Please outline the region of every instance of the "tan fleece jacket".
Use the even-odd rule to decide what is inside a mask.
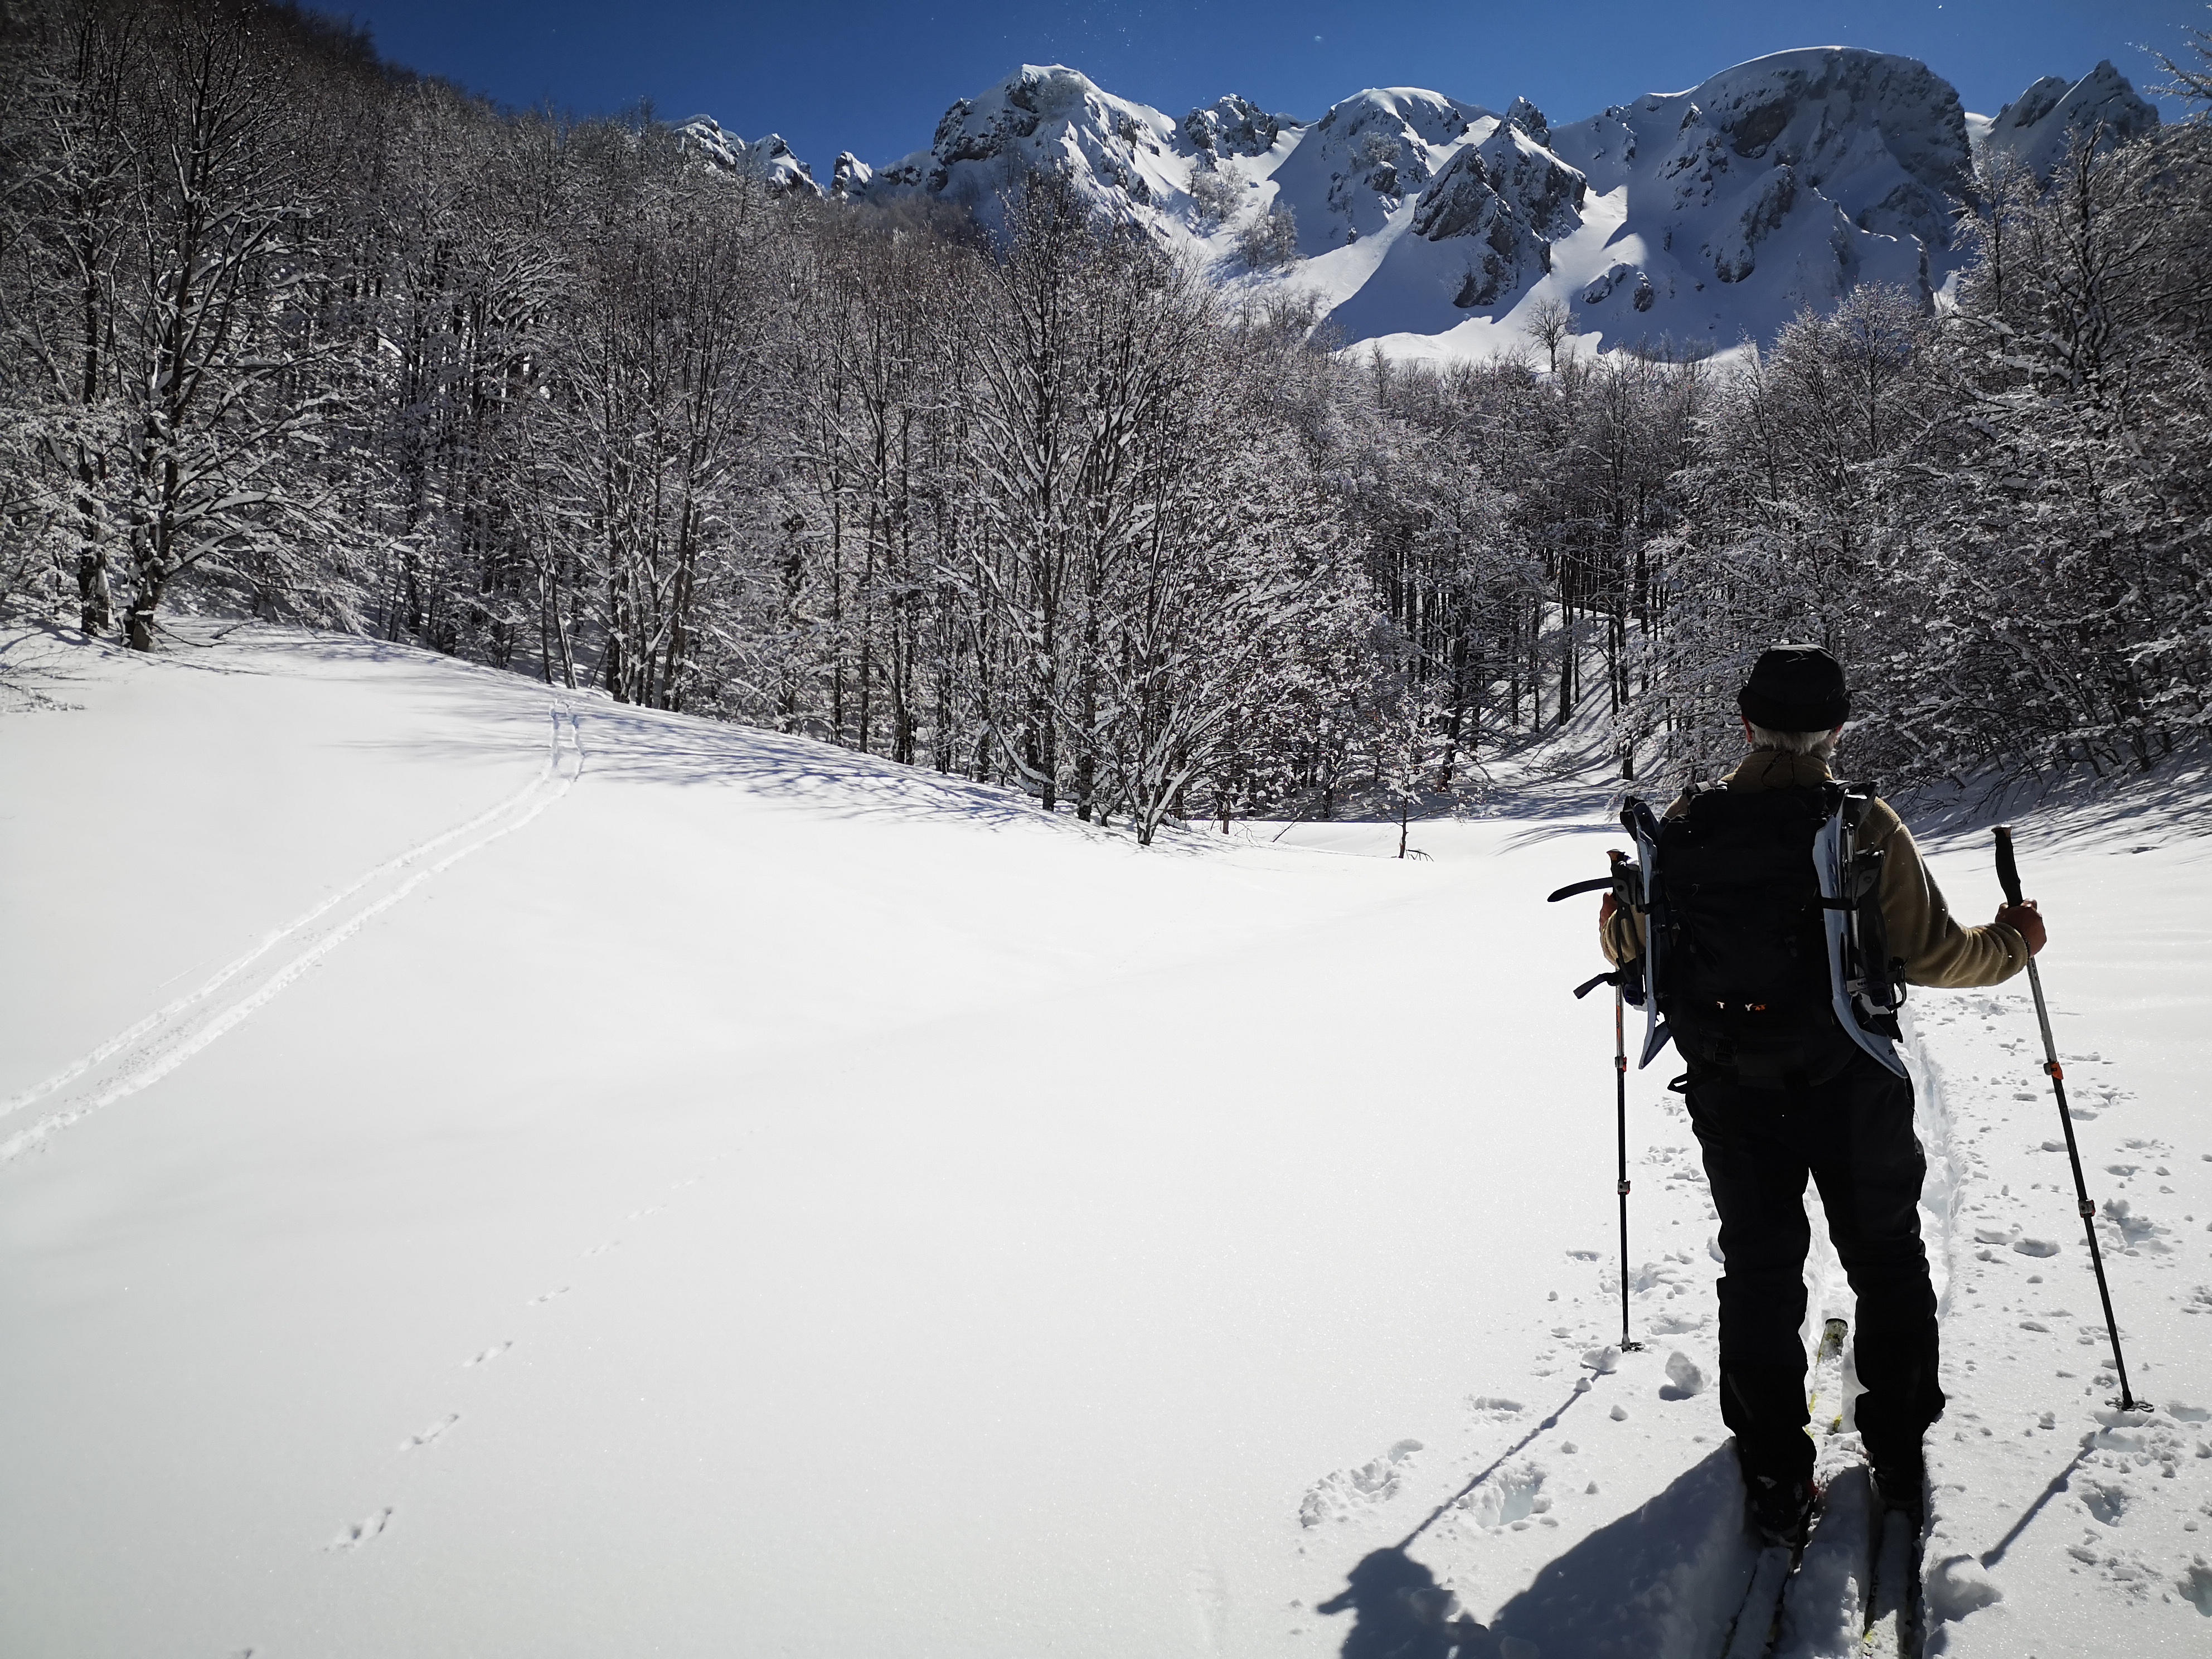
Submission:
[[[1951,916],[1946,901],[1925,867],[1911,835],[1890,805],[1878,799],[1872,802],[1859,830],[1860,847],[1885,850],[1880,900],[1892,953],[1904,960],[1904,977],[1911,983],[1938,988],[1995,985],[2021,971],[2030,957],[2025,942],[2013,928],[1996,922],[1962,928]],[[1832,775],[1820,758],[1765,749],[1753,750],[1723,781],[1729,789],[1752,791],[1815,786]],[[1617,963],[1641,951],[1642,918],[1625,910],[1601,927],[1601,944],[1608,960]],[[1670,818],[1686,811],[1686,796],[1668,808]]]

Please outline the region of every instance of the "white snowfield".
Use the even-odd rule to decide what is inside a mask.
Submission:
[[[1424,860],[1394,860],[1395,825],[1175,833],[1148,851],[1004,793],[802,740],[638,710],[401,648],[281,630],[197,629],[157,659],[17,626],[0,641],[0,1650],[15,1659],[210,1655],[1287,1656],[1404,1652],[1471,1656],[1717,1656],[1751,1567],[1715,1391],[1712,1215],[1667,1060],[1631,1077],[1632,1321],[1642,1352],[1609,1352],[1618,1333],[1610,1006],[1566,991],[1593,970],[1591,899],[1547,907],[1547,890],[1603,870],[1602,781],[1505,772],[1490,818],[1415,826]],[[2212,1631],[2212,864],[2182,814],[2118,807],[2019,826],[2022,866],[2053,927],[2045,964],[2142,1416],[2122,1418],[2024,985],[1913,1000],[1951,1410],[1932,1435],[1926,1651],[1956,1656],[2203,1653]],[[1857,1652],[1868,1542],[1847,1419],[1823,1450],[1837,1480],[1776,1651]],[[1995,906],[1984,835],[1963,832],[1934,865],[1963,914]],[[1817,1259],[1813,1316],[1851,1311]]]

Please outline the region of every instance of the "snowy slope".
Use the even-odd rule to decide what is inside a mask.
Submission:
[[[1583,228],[1587,180],[1542,146],[1543,118],[1524,104],[1512,120],[1423,91],[1395,89],[1362,94],[1332,108],[1270,177],[1274,200],[1288,204],[1297,216],[1306,264],[1280,280],[1325,295],[1332,324],[1354,343],[1389,333],[1440,334],[1464,322],[1472,311],[1503,313],[1552,265],[1553,245]]]
[[[1528,347],[1528,307],[1547,298],[1574,307],[1587,350],[1650,343],[1723,349],[1769,337],[1802,307],[1824,307],[1860,281],[1889,282],[1930,296],[1953,270],[1952,211],[1972,191],[1970,143],[1994,143],[2045,173],[2075,131],[2130,135],[2156,125],[2157,114],[2106,62],[2078,83],[2042,80],[1995,118],[1967,117],[1951,86],[1917,60],[1851,47],[1789,51],[1737,65],[1684,92],[1652,94],[1561,126],[1522,99],[1499,112],[1421,88],[1368,88],[1304,124],[1231,94],[1181,119],[1103,90],[1073,68],[1029,65],[946,111],[928,148],[880,168],[841,154],[830,193],[851,201],[924,194],[965,205],[991,223],[1026,173],[1045,167],[1066,174],[1099,212],[1185,252],[1237,291],[1287,285],[1316,298],[1346,342],[1410,356],[1478,358]],[[723,165],[766,167],[781,188],[817,190],[810,173],[772,137],[747,149],[702,116],[684,131]],[[1295,216],[1299,263],[1286,270],[1248,270],[1237,233],[1283,208]],[[1206,175],[1232,186],[1206,202]]]
[[[1824,308],[1859,280],[1902,284],[1926,295],[1948,248],[1950,202],[1971,191],[1970,158],[1962,109],[1952,88],[1915,60],[1840,47],[1779,53],[1734,68],[1685,93],[1650,96],[1554,132],[1554,146],[1603,192],[1625,191],[1629,211],[1608,252],[1613,261],[1577,297],[1586,317],[1616,331],[1632,326],[1729,345],[1740,332],[1762,339],[1801,307]]]
[[[1171,836],[1150,853],[992,791],[767,733],[646,713],[399,648],[266,629],[152,660],[39,631],[0,635],[0,1407],[22,1431],[0,1445],[0,1651],[13,1653],[1220,1655],[1392,1651],[1424,1622],[1479,1620],[1481,1655],[1710,1654],[1747,1569],[1712,1387],[1711,1216],[1665,1064],[1633,1077],[1632,1322],[1650,1347],[1618,1357],[1608,1008],[1565,994],[1590,969],[1589,915],[1540,896],[1602,864],[1601,781],[1502,770],[1489,820],[1415,827],[1425,861],[1394,861],[1395,826]],[[2054,925],[2048,964],[2137,1384],[2161,1409],[2137,1424],[2106,1420],[2091,1288],[2014,988],[1916,1000],[1953,1412],[1936,1433],[1929,1569],[1943,1654],[2200,1651],[2212,1602],[2212,1150],[2195,1097],[2207,1054],[2210,862],[2180,814],[2021,827],[2023,864]],[[1820,1590],[1794,1607],[1784,1651],[1838,1652],[1852,1551],[1832,1527]],[[1936,858],[1961,910],[1996,902],[1978,837]]]

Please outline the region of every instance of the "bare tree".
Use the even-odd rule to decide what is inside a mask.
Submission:
[[[203,564],[239,574],[258,565],[261,582],[289,583],[300,568],[300,533],[320,520],[329,501],[311,465],[324,400],[308,367],[322,349],[309,325],[315,276],[310,240],[320,204],[289,115],[297,110],[281,61],[262,49],[244,17],[217,11],[164,19],[138,39],[133,69],[143,77],[138,162],[127,216],[131,241],[120,280],[112,423],[101,461],[111,505],[126,535],[131,590],[125,626],[131,649],[152,650],[155,619],[171,582]]]
[[[1557,375],[1560,347],[1581,331],[1571,302],[1555,295],[1547,295],[1532,302],[1526,310],[1525,331],[1547,353],[1548,371]]]
[[[116,283],[130,227],[126,214],[139,161],[137,135],[128,128],[141,23],[127,9],[89,3],[65,21],[52,60],[15,64],[22,95],[9,101],[9,234],[5,251],[12,280],[0,283],[0,319],[23,380],[15,388],[30,407],[18,407],[28,491],[45,495],[51,520],[70,526],[80,627],[103,635],[114,625],[110,555],[116,532],[103,484],[106,442],[113,412],[103,407],[116,392]]]

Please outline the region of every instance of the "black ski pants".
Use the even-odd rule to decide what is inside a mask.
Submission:
[[[1808,1172],[1818,1187],[1836,1250],[1856,1297],[1856,1365],[1862,1389],[1856,1420],[1875,1468],[1917,1472],[1925,1430],[1942,1413],[1936,1306],[1917,1215],[1926,1164],[1913,1128],[1911,1085],[1861,1054],[1838,1074],[1820,1084],[1760,1087],[1692,1061],[1685,1091],[1720,1222],[1724,1275],[1718,1280],[1722,1409],[1747,1476],[1808,1477],[1815,1455],[1808,1425],[1805,1265],[1810,1231],[1803,1195]]]

